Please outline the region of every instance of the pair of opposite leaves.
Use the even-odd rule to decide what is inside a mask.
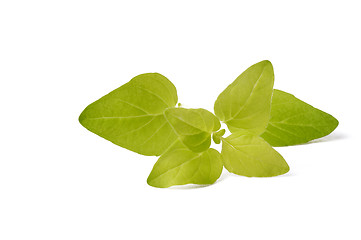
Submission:
[[[218,179],[224,166],[229,171],[239,175],[251,177],[267,177],[280,175],[289,171],[289,166],[280,154],[270,146],[285,146],[299,144],[328,135],[337,127],[338,121],[330,115],[300,100],[288,93],[273,88],[274,76],[272,64],[268,61],[262,61],[250,67],[243,73],[218,96],[214,106],[215,115],[204,109],[187,109],[176,106],[178,99],[175,86],[163,75],[156,73],[149,73],[136,76],[132,80],[87,106],[79,118],[80,123],[90,131],[120,146],[143,155],[153,156],[160,156],[153,168],[147,180],[149,185],[157,187],[168,187],[173,185],[194,184],[212,184]],[[220,121],[225,122],[232,134],[226,138],[222,137],[226,130],[219,130],[221,126]],[[211,135],[215,143],[222,143],[222,149],[221,153],[211,147]]]

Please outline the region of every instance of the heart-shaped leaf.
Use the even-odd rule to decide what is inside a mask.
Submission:
[[[273,146],[285,146],[305,143],[311,140],[323,137],[331,133],[338,125],[338,120],[329,114],[311,106],[297,98],[294,95],[275,89],[273,95],[271,109],[271,117],[266,131],[260,136]]]
[[[155,164],[147,180],[148,184],[155,187],[164,188],[175,185],[194,184],[212,184],[218,179],[221,174],[223,167],[222,161],[219,152],[212,148],[200,153],[195,153],[184,146],[175,148],[162,155]]]
[[[215,103],[214,108],[215,113],[222,121],[226,123],[231,132],[236,132],[240,130],[246,130],[257,135],[263,133],[268,123],[270,115],[270,109],[272,93],[274,81],[274,76],[272,64],[268,61],[262,61],[250,67],[245,71],[219,95]]]
[[[90,131],[120,146],[144,155],[161,155],[178,138],[173,129],[165,118],[164,113],[165,109],[174,107],[178,101],[176,89],[172,83],[165,77],[157,73],[140,74],[124,85],[118,88],[86,107],[79,117],[80,123]]]
[[[238,133],[232,134],[229,137],[222,139],[222,151],[221,153],[225,168],[229,171],[236,174],[249,177],[268,177],[280,175],[289,172],[289,167],[283,157],[264,140],[258,136],[243,132]]]

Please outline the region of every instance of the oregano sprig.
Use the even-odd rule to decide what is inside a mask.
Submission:
[[[279,90],[273,90],[274,79],[273,66],[269,61],[263,61],[251,66],[245,71],[218,96],[214,107],[215,115],[204,109],[185,109],[179,103],[175,86],[163,75],[156,73],[150,73],[138,75],[128,82],[86,107],[79,117],[80,123],[90,131],[120,146],[143,155],[154,156],[160,156],[153,168],[147,180],[148,185],[164,188],[175,185],[194,184],[212,184],[218,179],[224,166],[229,172],[248,177],[268,177],[280,175],[289,171],[289,167],[284,158],[271,146],[284,146],[304,143],[329,134],[337,127],[338,121],[330,115],[298,99],[292,95]],[[221,126],[220,121],[224,122],[232,134],[224,139],[225,129],[219,130]],[[222,149],[221,153],[210,147],[212,138],[216,144],[222,143]]]

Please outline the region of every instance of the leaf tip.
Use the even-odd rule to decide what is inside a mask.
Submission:
[[[85,110],[83,111],[81,111],[83,112],[79,115],[78,120],[81,125],[85,124],[84,123],[84,121],[86,118]]]
[[[268,71],[269,71],[273,74],[271,75],[275,74],[273,73],[274,71],[272,63],[268,60],[264,60],[260,62],[255,65],[261,65],[263,69],[268,69]]]
[[[264,60],[260,62],[264,63],[266,65],[272,65],[271,61],[269,60]]]
[[[339,124],[339,123],[338,119],[337,119],[331,115],[333,119],[334,123],[334,129],[333,130],[337,128]]]
[[[149,186],[153,186],[154,187],[152,184],[150,176],[149,175],[147,179],[147,183]]]
[[[166,188],[170,186],[160,185],[162,184],[156,184],[156,182],[152,180],[154,180],[155,179],[150,177],[150,175],[147,179],[147,184],[152,187],[159,188]]]
[[[285,160],[285,165],[283,174],[285,174],[289,172],[290,170],[290,168],[287,162]]]

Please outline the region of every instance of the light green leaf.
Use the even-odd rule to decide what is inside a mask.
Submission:
[[[325,136],[331,133],[338,125],[338,120],[332,116],[302,101],[291,94],[278,90],[274,90],[271,108],[271,118],[266,130],[261,136],[269,143],[273,146],[285,146],[305,143],[311,140]]]
[[[219,121],[217,117],[210,112],[204,109],[196,109],[174,108],[170,108],[165,111],[166,118],[180,138],[183,143],[190,149],[196,152],[200,152],[204,151],[210,147],[211,141],[211,136],[212,132],[217,131],[221,126]]]
[[[229,137],[222,139],[222,150],[221,154],[225,168],[230,172],[240,175],[250,177],[268,177],[280,175],[289,172],[289,167],[284,158],[265,141],[261,137],[253,135],[249,133],[239,132],[240,133],[231,134]]]
[[[214,141],[216,144],[220,144],[221,142],[221,138],[225,133],[225,129],[220,129],[222,130],[217,131],[219,132],[213,133],[212,137]]]
[[[245,71],[219,95],[214,106],[215,113],[222,121],[226,123],[231,132],[235,132],[244,129],[257,135],[263,133],[269,120],[271,99],[274,80],[274,76],[272,64],[268,61],[262,61],[250,67]]]
[[[171,151],[169,151],[161,156],[154,166],[147,180],[148,184],[155,187],[164,188],[175,185],[194,184],[212,184],[220,177],[223,167],[222,161],[219,152],[212,148],[200,153],[195,153],[184,146],[176,148]]]
[[[164,113],[165,109],[174,107],[178,101],[176,89],[172,83],[165,77],[157,73],[140,74],[135,77],[129,82],[113,91],[86,107],[79,117],[80,123],[90,131],[120,146],[144,155],[160,155],[177,139],[177,135],[165,118]]]

